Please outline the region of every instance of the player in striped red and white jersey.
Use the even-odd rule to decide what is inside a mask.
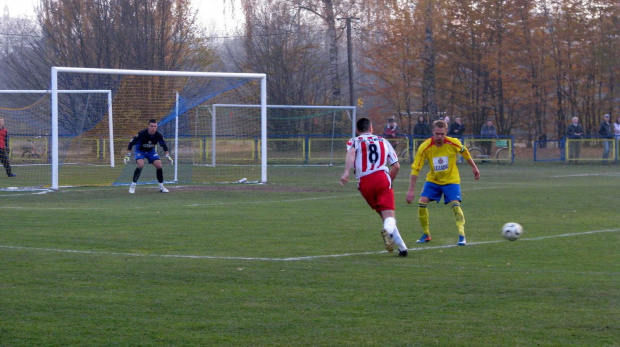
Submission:
[[[383,227],[381,231],[387,251],[392,252],[395,244],[398,248],[399,256],[407,256],[407,247],[399,233],[395,218],[395,204],[392,183],[398,173],[400,166],[397,155],[389,142],[380,136],[373,135],[372,124],[368,118],[360,118],[356,124],[357,136],[349,140],[347,144],[347,152],[344,171],[341,177],[340,183],[344,187],[348,180],[350,169],[354,168],[355,175],[359,179],[358,188],[370,207],[380,215],[383,221]]]

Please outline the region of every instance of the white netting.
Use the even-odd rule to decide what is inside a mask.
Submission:
[[[49,187],[51,183],[50,179],[51,165],[51,128],[50,113],[51,95],[49,91],[0,91],[0,117],[4,118],[6,127],[9,133],[9,146],[10,152],[9,159],[15,176],[9,180],[0,180],[0,189],[36,189]],[[68,122],[67,117],[63,117],[64,122],[59,125],[63,131],[60,143],[61,152],[65,162],[79,161],[80,157],[87,157],[85,151],[97,151],[99,159],[103,157],[101,141],[93,139],[91,145],[86,144],[76,145],[82,139],[71,135],[83,132],[93,124],[93,120],[89,119],[90,115],[106,112],[109,99],[109,91],[73,91],[59,93],[59,101],[62,106],[62,114],[72,114],[72,120]]]
[[[352,126],[355,118],[355,107],[267,105],[267,159],[268,165],[332,165],[336,159],[341,164],[345,150],[344,144],[354,134]],[[204,121],[199,122],[209,127],[205,132],[211,131],[212,117],[216,117],[215,127],[222,140],[216,146],[230,148],[230,154],[224,158],[217,158],[217,163],[239,164],[250,163],[260,158],[260,153],[257,149],[260,142],[257,132],[253,137],[239,137],[237,124],[251,124],[248,120],[255,119],[261,110],[256,106],[249,105],[217,104],[209,108],[207,112],[202,112]]]
[[[50,187],[55,190],[60,186],[129,184],[135,165],[123,165],[123,158],[132,135],[147,127],[148,119],[156,119],[176,160],[175,167],[165,166],[164,173],[165,181],[192,182],[229,182],[251,177],[257,181],[266,181],[266,165],[262,161],[251,165],[223,166],[197,165],[208,149],[205,145],[206,134],[201,133],[201,125],[197,123],[196,110],[201,105],[217,103],[239,103],[260,105],[266,101],[264,74],[195,73],[191,72],[52,68],[52,91],[34,98],[23,96],[24,102],[18,108],[13,101],[0,106],[11,136],[11,158],[16,168],[17,179],[0,183],[0,188],[25,187]],[[252,119],[239,119],[239,123],[232,126],[240,137],[263,137],[261,112]],[[146,168],[139,182],[155,181],[155,170]],[[85,93],[84,90],[103,90],[109,93]],[[219,157],[224,158],[229,153],[223,152]]]

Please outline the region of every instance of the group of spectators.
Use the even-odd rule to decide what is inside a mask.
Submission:
[[[605,114],[599,127],[598,134],[600,138],[607,139],[603,141],[604,148],[602,157],[603,163],[607,163],[609,156],[611,145],[611,139],[620,138],[620,116],[618,116],[616,120],[612,125],[609,114]],[[570,139],[582,139],[585,134],[584,127],[579,122],[579,117],[573,117],[571,123],[567,128],[567,137]],[[576,162],[580,155],[581,141],[569,141],[569,162]]]
[[[462,139],[466,129],[465,126],[462,122],[460,117],[455,117],[453,122],[451,124],[449,116],[442,119],[448,124],[448,136],[454,137]],[[426,121],[425,117],[421,115],[418,119],[418,121],[413,130],[413,136],[417,138],[427,138],[432,136],[431,127]],[[383,137],[391,140],[394,147],[396,143],[392,141],[401,135],[399,127],[395,121],[395,117],[391,117],[384,128]],[[497,136],[497,131],[492,120],[488,120],[481,129],[480,134],[483,137],[487,137],[492,138]],[[487,143],[490,147],[491,142]]]
[[[600,138],[607,139],[620,138],[620,116],[618,116],[615,122],[611,123],[609,114],[605,114],[599,127],[598,134]],[[460,117],[455,117],[452,123],[449,117],[442,118],[448,125],[448,136],[460,138],[464,135],[466,129],[462,122]],[[425,117],[421,115],[413,130],[413,136],[416,138],[426,138],[432,136],[430,125],[426,121]],[[567,137],[570,139],[583,139],[585,135],[584,127],[579,123],[579,117],[573,117],[572,122],[567,129]],[[395,121],[395,117],[391,117],[384,129],[384,137],[392,141],[394,147],[396,144],[395,139],[401,135],[399,127]],[[487,120],[480,130],[480,136],[484,138],[493,138],[497,137],[497,130],[492,120]],[[580,155],[581,141],[569,141],[569,162],[576,162]],[[612,142],[608,140],[603,141],[604,148],[602,158],[604,164],[608,160]],[[489,154],[492,144],[491,142],[484,142],[480,145],[485,148]]]
[[[448,136],[461,138],[465,131],[465,126],[462,122],[460,117],[455,117],[454,122],[450,123],[450,117],[444,117],[443,119],[448,125]],[[414,126],[413,133],[414,137],[424,138],[432,135],[431,129],[424,116],[419,116],[418,123]],[[386,125],[384,129],[384,137],[389,138],[396,138],[400,133],[399,127],[395,121],[395,117],[391,117]],[[481,129],[480,135],[484,137],[493,137],[497,136],[497,131],[492,120],[488,120]]]

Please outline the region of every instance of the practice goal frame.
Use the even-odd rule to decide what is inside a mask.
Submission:
[[[336,106],[314,105],[267,105],[266,108],[272,110],[276,109],[287,110],[305,110],[328,111],[346,111],[351,121],[351,138],[356,136],[356,106]],[[212,159],[211,165],[216,167],[216,134],[218,113],[217,109],[242,108],[256,108],[261,107],[261,105],[239,104],[211,104],[210,109],[213,116],[212,121],[211,147],[212,153],[211,157]],[[333,156],[334,136],[334,123],[332,122],[331,134],[332,138],[331,150]],[[274,136],[268,133],[268,138],[272,138]],[[332,165],[331,159],[329,165]],[[271,117],[269,121],[272,121]],[[270,165],[274,165],[272,162]]]
[[[261,183],[267,183],[267,109],[266,74],[254,73],[233,73],[211,72],[171,71],[117,69],[89,68],[59,67],[51,67],[51,74],[51,143],[52,175],[51,190],[58,190],[59,186],[59,114],[58,110],[59,106],[58,93],[68,92],[65,90],[59,90],[58,84],[59,78],[59,74],[69,73],[76,74],[125,75],[148,76],[177,77],[236,78],[256,80],[260,80],[260,105],[254,105],[260,107],[261,119],[261,158],[260,162],[261,170]],[[111,159],[114,162],[113,152]],[[112,123],[109,128],[112,129]]]
[[[113,122],[112,99],[112,90],[58,90],[57,92],[61,94],[106,94],[107,96],[108,121],[109,125],[109,135],[110,145],[109,149],[110,155],[110,166],[113,167],[115,166],[114,161],[114,152],[113,129]],[[53,90],[0,90],[0,94],[51,94]]]

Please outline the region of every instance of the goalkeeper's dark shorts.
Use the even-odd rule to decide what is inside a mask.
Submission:
[[[154,149],[151,150],[146,152],[138,149],[136,149],[135,152],[135,156],[136,160],[143,159],[147,159],[149,164],[153,163],[156,160],[160,160],[160,158],[156,150]]]

